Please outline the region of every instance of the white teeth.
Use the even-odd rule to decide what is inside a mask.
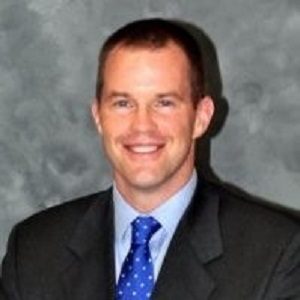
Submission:
[[[151,145],[147,146],[134,146],[130,147],[130,150],[136,153],[148,153],[155,152],[158,148],[158,146],[154,146]]]

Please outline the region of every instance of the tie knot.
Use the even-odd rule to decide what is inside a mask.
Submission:
[[[157,220],[150,216],[151,217],[137,217],[132,223],[132,243],[135,244],[141,245],[146,244],[148,243],[152,236],[161,226],[159,222]]]

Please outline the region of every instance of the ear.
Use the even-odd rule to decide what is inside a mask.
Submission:
[[[199,101],[197,105],[196,112],[196,114],[194,126],[194,132],[193,136],[195,139],[202,136],[206,131],[210,124],[215,110],[213,99],[209,96],[206,96],[199,100]]]
[[[92,116],[98,132],[100,133],[98,134],[102,134],[102,128],[100,119],[99,110],[100,110],[99,103],[97,99],[93,99],[91,106],[91,110]]]

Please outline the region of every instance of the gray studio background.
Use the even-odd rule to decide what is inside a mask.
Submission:
[[[182,18],[203,27],[215,43],[218,50],[225,95],[230,106],[228,118],[221,134],[214,139],[212,145],[212,166],[222,179],[234,183],[250,193],[260,196],[268,200],[299,209],[300,205],[300,21],[300,0],[231,0],[223,1],[201,0],[121,0],[1,0],[0,5],[0,257],[4,254],[5,246],[9,231],[16,222],[37,211],[77,196],[96,191],[110,184],[109,169],[104,159],[89,113],[89,105],[93,96],[98,48],[105,37],[113,30],[124,23],[137,18],[157,16]]]

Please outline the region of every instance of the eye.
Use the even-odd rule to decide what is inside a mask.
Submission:
[[[176,104],[174,100],[173,99],[163,98],[162,99],[158,99],[157,104],[156,102],[156,106],[161,107],[174,107]]]
[[[132,107],[132,103],[127,99],[117,99],[113,101],[113,106],[117,108],[127,108]]]

